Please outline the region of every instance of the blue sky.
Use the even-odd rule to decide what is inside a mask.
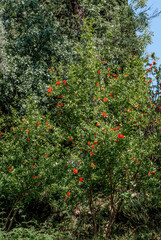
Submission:
[[[158,62],[160,65],[161,63],[161,15],[158,17],[154,18],[150,20],[150,29],[153,33],[154,31],[154,36],[152,38],[153,43],[147,47],[146,51],[149,53],[154,52],[155,52],[157,57],[160,58],[160,59]],[[147,12],[151,15],[157,8],[160,12],[161,10],[161,0],[148,0],[147,2],[147,6],[152,8]]]

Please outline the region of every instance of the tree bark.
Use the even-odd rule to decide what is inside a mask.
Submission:
[[[96,237],[97,233],[96,221],[95,216],[95,211],[93,199],[93,192],[91,188],[90,190],[90,196],[89,201],[90,209],[92,217],[93,223],[93,229],[94,237]]]
[[[5,225],[5,229],[7,230],[7,225],[10,217],[15,207],[17,202],[19,201],[21,197],[21,193],[20,193],[14,205],[8,215],[7,218]]]
[[[117,214],[119,211],[123,201],[124,200],[120,199],[116,206],[114,199],[114,192],[113,181],[112,164],[110,164],[109,167],[110,179],[109,177],[111,191],[110,198],[110,217],[108,222],[105,227],[104,232],[104,237],[108,236],[109,237],[110,237],[112,228],[113,223],[114,224]]]

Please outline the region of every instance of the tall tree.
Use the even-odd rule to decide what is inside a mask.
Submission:
[[[23,1],[15,0],[6,1],[2,1],[3,10],[2,13],[2,17],[3,27],[5,31],[5,36],[7,43],[5,46],[6,55],[9,59],[8,64],[10,71],[6,74],[2,74],[1,89],[1,109],[5,112],[9,112],[14,100],[16,96],[15,106],[22,108],[23,104],[22,103],[27,96],[32,95],[38,96],[41,95],[43,99],[41,105],[45,101],[44,90],[47,86],[48,82],[46,75],[48,67],[52,65],[52,57],[57,62],[64,60],[66,63],[70,61],[73,43],[69,42],[67,37],[61,34],[61,28],[52,11],[49,2],[44,2],[36,0]]]
[[[9,1],[2,0],[3,11],[2,16],[3,27],[5,31],[5,37],[7,43],[5,47],[8,60],[8,67],[11,70],[6,74],[2,73],[1,94],[3,97],[1,100],[1,107],[5,112],[9,111],[10,106],[13,106],[13,102],[16,96],[15,105],[21,108],[23,100],[29,95],[42,96],[42,100],[41,104],[46,103],[46,99],[44,94],[44,90],[49,82],[46,77],[47,69],[51,67],[54,60],[55,66],[59,65],[59,61],[63,62],[63,68],[77,56],[74,49],[77,44],[81,40],[80,36],[84,18],[92,19],[95,30],[95,44],[98,50],[108,47],[109,61],[112,64],[122,63],[123,59],[127,59],[130,55],[141,54],[144,46],[143,41],[139,41],[140,37],[136,33],[137,28],[142,32],[145,28],[146,16],[143,14],[139,17],[128,3],[128,1],[112,0],[108,1],[104,0],[99,1],[95,0],[90,1],[88,0],[62,0],[58,1],[44,0],[45,1],[37,0],[7,0]],[[138,21],[141,17],[142,21]],[[141,9],[144,6],[140,5]]]
[[[0,75],[6,70],[7,64],[6,58],[7,58],[5,50],[6,41],[5,39],[5,35],[3,23],[1,18],[2,10],[0,10]]]

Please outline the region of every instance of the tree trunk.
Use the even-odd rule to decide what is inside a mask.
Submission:
[[[110,218],[108,223],[106,225],[104,231],[104,237],[108,236],[109,238],[111,235],[111,233],[112,227],[115,221],[117,215],[123,202],[123,199],[121,199],[118,203],[116,209],[115,207],[115,211],[111,212]]]
[[[109,167],[110,179],[109,177],[111,191],[110,198],[110,218],[108,222],[105,227],[104,232],[104,237],[108,236],[109,237],[110,237],[112,228],[112,226],[114,223],[118,212],[119,212],[121,205],[123,201],[122,199],[119,201],[117,205],[114,202],[114,192],[113,181],[112,164],[110,164]]]
[[[95,211],[93,199],[93,191],[91,188],[90,190],[89,205],[90,210],[92,217],[93,225],[93,229],[94,239],[96,237],[97,233],[96,220],[95,215]]]
[[[5,225],[5,229],[7,230],[7,225],[10,217],[12,213],[13,212],[17,202],[20,200],[21,196],[22,193],[20,193],[14,205],[8,215],[7,218]]]

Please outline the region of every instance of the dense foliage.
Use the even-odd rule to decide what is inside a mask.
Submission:
[[[109,61],[113,64],[121,64],[123,59],[127,59],[129,55],[142,54],[145,45],[149,40],[149,36],[147,30],[147,19],[146,12],[142,11],[138,14],[134,11],[134,7],[138,7],[137,4],[129,5],[127,1],[107,1],[103,0],[99,1],[90,1],[86,0],[80,1],[67,0],[56,1],[46,0],[48,1],[32,0],[23,1],[21,0],[1,0],[1,19],[0,30],[2,33],[0,44],[7,53],[2,55],[1,69],[4,69],[1,73],[0,88],[1,93],[0,102],[0,108],[4,113],[9,114],[12,108],[16,108],[21,114],[24,114],[25,108],[23,101],[28,95],[41,96],[41,100],[39,98],[39,107],[46,105],[47,101],[44,95],[44,89],[47,89],[48,80],[47,75],[47,69],[51,67],[54,60],[54,65],[58,65],[61,61],[64,69],[72,59],[77,60],[77,55],[75,49],[76,45],[81,41],[80,36],[84,18],[93,19],[93,27],[95,27],[95,44],[98,49],[108,47],[110,56]],[[140,8],[144,7],[143,0]],[[137,30],[140,34],[136,35]]]
[[[147,42],[145,35],[143,40],[135,34],[138,27],[141,31],[147,24],[144,12],[140,17],[136,15],[131,5],[124,1],[84,1],[47,1],[33,0],[29,1],[11,0],[6,2],[2,0],[3,12],[0,24],[1,33],[0,46],[2,50],[0,66],[1,115],[0,122],[0,194],[0,207],[1,211],[0,220],[0,237],[6,239],[93,239],[117,239],[121,237],[125,239],[159,239],[160,203],[160,161],[161,143],[160,69],[156,67],[156,58],[154,54],[149,57],[143,58],[144,47]],[[152,81],[151,74],[157,79],[157,93],[151,87]],[[140,7],[144,6],[144,1],[140,1]],[[139,1],[134,1],[137,9]]]

